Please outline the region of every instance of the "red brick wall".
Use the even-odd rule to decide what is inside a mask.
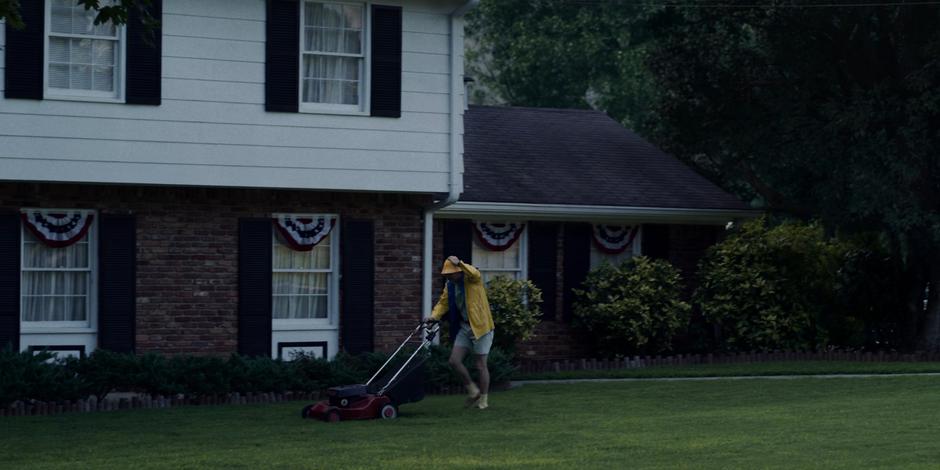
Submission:
[[[375,220],[376,259],[375,272],[375,344],[377,349],[386,350],[396,345],[421,317],[421,273],[422,235],[421,206],[430,203],[429,197],[376,194],[205,188],[132,187],[121,186],[0,183],[0,210],[17,210],[22,207],[92,208],[105,213],[134,213],[137,217],[137,351],[170,353],[229,354],[237,350],[237,242],[238,218],[265,217],[274,212],[315,212],[338,213],[341,217]]]

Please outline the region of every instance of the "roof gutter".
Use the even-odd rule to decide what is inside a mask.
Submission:
[[[487,218],[512,216],[532,220],[551,220],[635,223],[663,223],[708,224],[722,225],[735,220],[753,218],[761,215],[762,211],[745,209],[739,210],[657,207],[641,207],[586,205],[476,202],[469,201],[461,201],[440,211],[438,215],[443,218]]]
[[[426,317],[431,313],[431,285],[433,258],[433,224],[434,212],[455,203],[458,199],[462,190],[461,175],[462,171],[461,150],[462,129],[459,121],[464,108],[460,92],[464,90],[463,77],[463,38],[458,36],[457,32],[464,15],[479,4],[480,0],[468,0],[451,12],[449,19],[450,53],[450,63],[449,72],[451,84],[450,95],[449,180],[447,197],[427,207],[424,212],[423,276],[422,299],[422,315]]]

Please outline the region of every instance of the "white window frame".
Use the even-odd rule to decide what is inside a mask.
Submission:
[[[43,333],[47,334],[62,333],[97,333],[98,273],[97,213],[93,213],[94,217],[88,230],[84,236],[87,238],[89,249],[89,268],[67,268],[63,269],[53,268],[26,268],[25,263],[25,244],[28,231],[24,223],[20,223],[20,295],[19,318],[21,333]],[[89,282],[86,309],[87,307],[87,321],[56,321],[28,322],[23,320],[25,303],[23,299],[25,292],[25,284],[22,279],[25,272],[89,272]],[[46,210],[68,212],[76,209],[42,209]],[[23,209],[29,211],[39,209]]]
[[[271,304],[272,310],[272,331],[312,330],[333,330],[338,326],[339,299],[340,267],[339,250],[340,229],[339,216],[335,214],[304,214],[293,213],[289,214],[272,214],[273,219],[283,215],[289,215],[293,217],[307,217],[311,218],[326,217],[335,218],[336,222],[329,235],[330,239],[330,269],[279,269],[274,267],[272,262],[272,275],[276,273],[312,273],[323,272],[328,273],[327,301],[328,313],[326,318],[294,319],[280,319],[274,318],[275,295],[272,290]],[[273,257],[274,246],[277,242],[277,229],[272,226],[273,239],[271,248]]]
[[[371,2],[338,1],[324,0],[301,0],[298,64],[298,95],[299,111],[303,113],[353,115],[369,115],[371,82]],[[330,53],[319,52],[313,53],[305,52],[305,12],[308,3],[348,5],[363,6],[362,54]],[[360,72],[359,105],[348,105],[324,103],[308,103],[303,101],[303,93],[304,85],[303,81],[304,55],[337,56],[362,58],[362,68]]]
[[[528,223],[519,238],[515,243],[518,244],[519,252],[518,253],[519,268],[515,269],[488,269],[480,266],[471,260],[471,264],[479,270],[483,278],[488,273],[510,273],[514,274],[519,273],[512,279],[523,280],[528,279]],[[487,250],[481,245],[475,232],[476,228],[470,227],[474,233],[471,234],[472,240],[472,244],[482,250]],[[473,247],[471,247],[471,254],[473,251]]]
[[[599,266],[604,260],[608,260],[609,255],[600,251],[596,246],[592,233],[591,238],[589,241],[590,245],[589,262],[589,268],[592,270]],[[642,255],[642,241],[643,229],[642,224],[636,224],[637,232],[629,249],[631,252],[631,258]],[[596,264],[594,263],[595,257],[600,258],[601,263]]]
[[[126,80],[126,28],[122,25],[116,25],[117,37],[74,34],[56,33],[51,32],[52,2],[47,0],[45,4],[43,44],[44,49],[43,72],[43,81],[44,99],[122,103],[125,101],[124,94],[124,84]],[[49,46],[51,36],[67,38],[102,40],[114,41],[117,49],[117,58],[115,63],[114,86],[114,92],[104,92],[92,90],[74,90],[49,87],[49,65],[50,61]]]

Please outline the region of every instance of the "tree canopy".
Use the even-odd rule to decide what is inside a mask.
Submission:
[[[920,3],[865,4],[800,0],[784,2],[691,2],[673,6],[607,0],[563,1],[484,0],[469,28],[477,48],[471,57],[471,69],[506,103],[517,105],[598,108],[627,124],[729,190],[760,207],[792,217],[822,220],[832,231],[880,233],[902,263],[911,288],[907,327],[920,333],[921,346],[940,349],[940,103],[940,6]],[[935,286],[927,309],[922,308],[927,285]]]
[[[117,0],[113,1],[103,0],[75,0],[75,4],[84,6],[86,10],[93,10],[97,12],[95,24],[110,22],[117,24],[126,24],[130,12],[136,10],[140,12],[144,24],[153,24],[158,21],[149,14],[147,9],[151,4],[151,0]],[[25,26],[20,13],[20,7],[21,1],[39,1],[37,0],[0,0],[0,20],[6,20],[9,26],[19,29]]]

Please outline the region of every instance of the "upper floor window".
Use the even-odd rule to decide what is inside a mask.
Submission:
[[[367,11],[364,4],[333,2],[304,1],[302,5],[301,62],[300,84],[302,107],[308,110],[331,110],[345,112],[360,112],[365,110],[367,55]]]
[[[124,29],[109,23],[94,25],[97,12],[76,4],[75,0],[53,0],[47,2],[47,31],[46,92],[47,97],[73,97],[107,99],[121,99],[121,64],[123,56]],[[101,1],[102,7],[111,4],[114,0]]]

